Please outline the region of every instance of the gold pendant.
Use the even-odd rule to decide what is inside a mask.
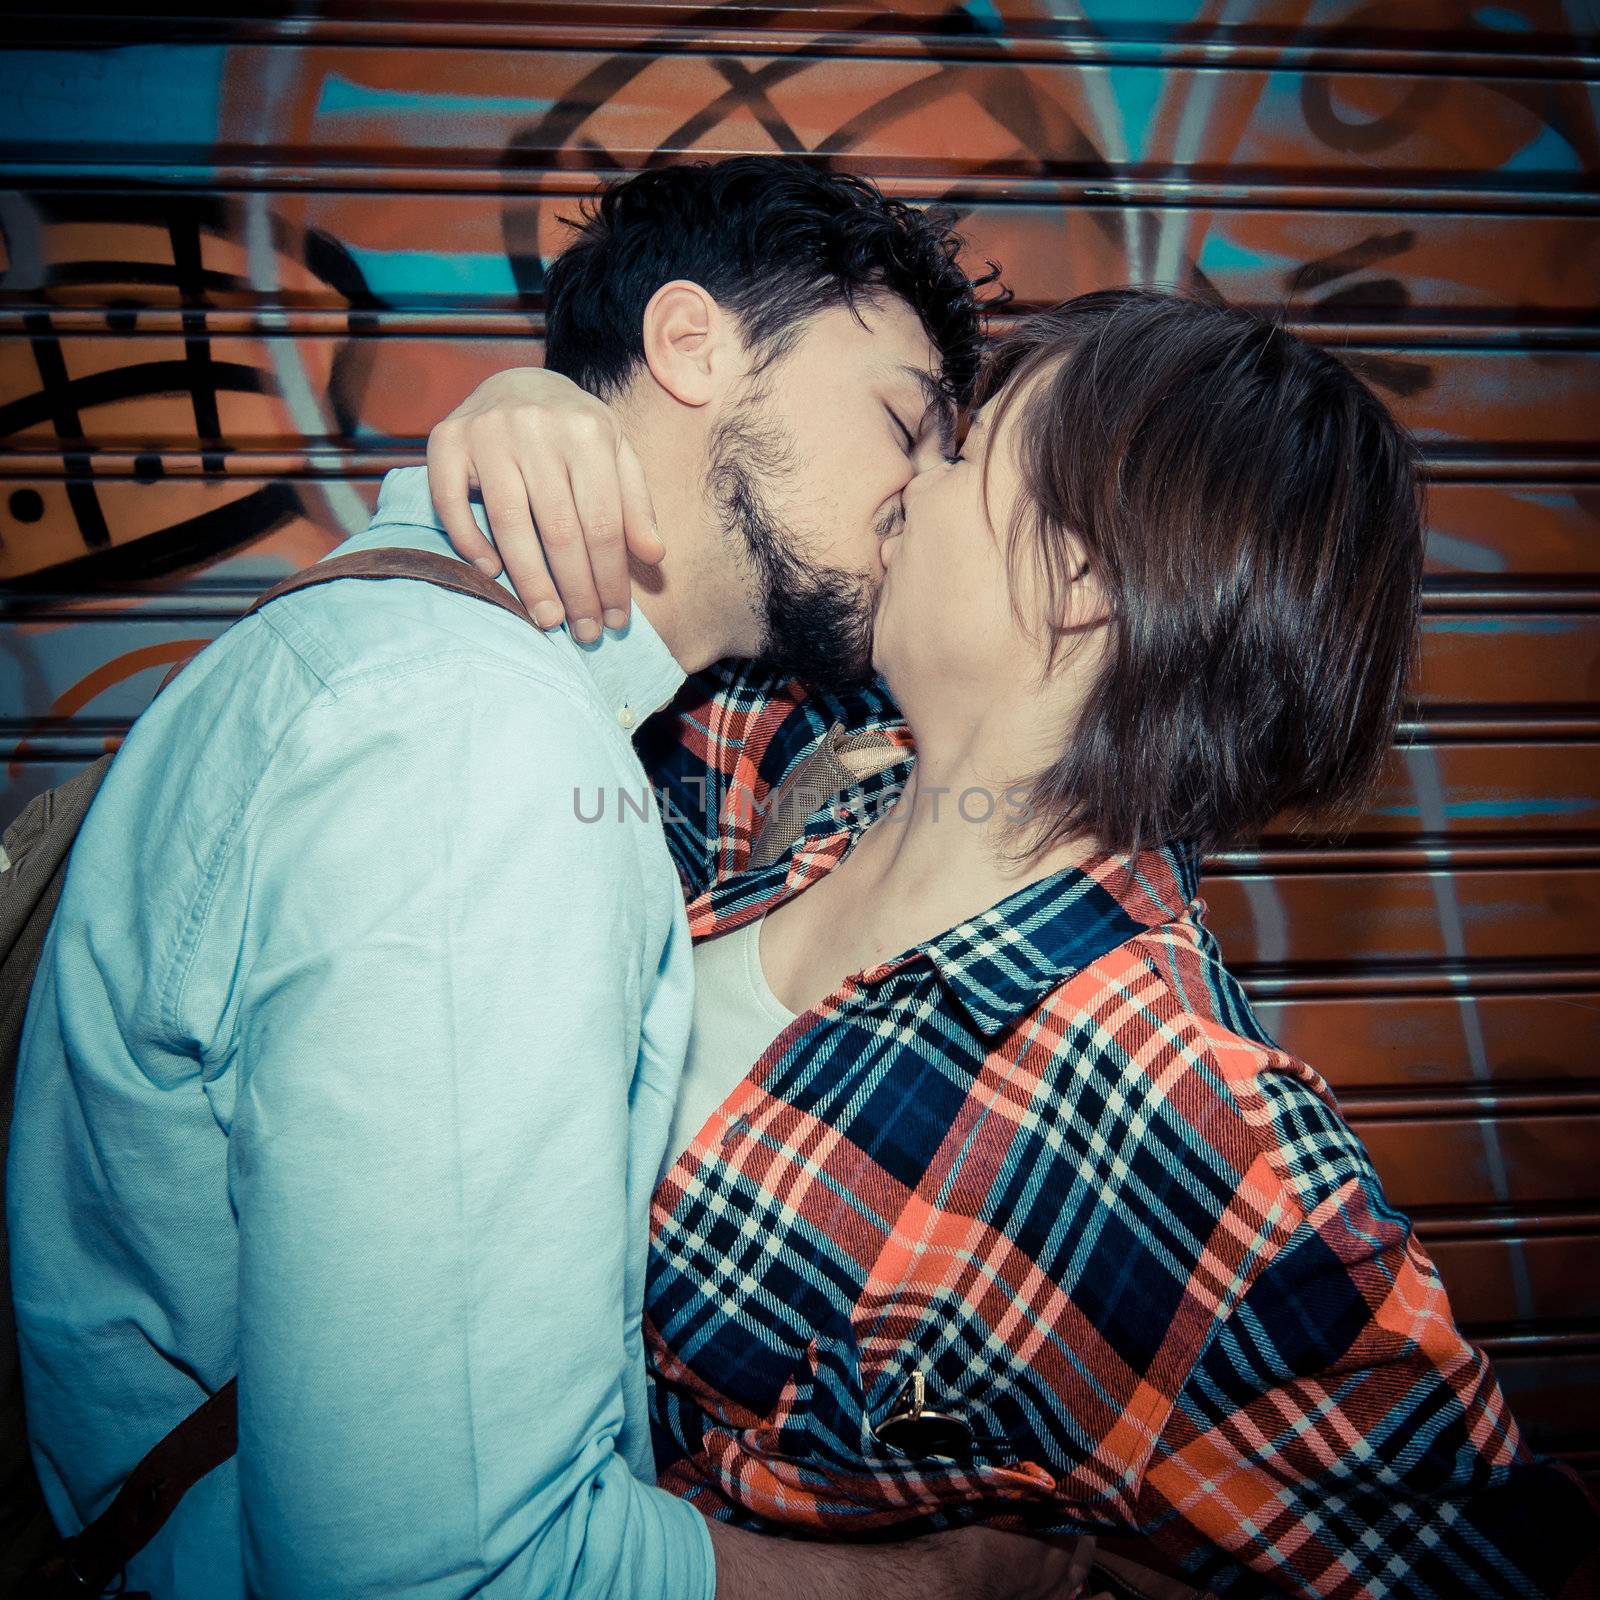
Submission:
[[[926,1404],[926,1383],[921,1370],[913,1372],[909,1383],[899,1396],[895,1411],[873,1430],[875,1437],[892,1450],[910,1457],[947,1462],[960,1462],[970,1457],[974,1441],[972,1429],[959,1417],[929,1409]]]

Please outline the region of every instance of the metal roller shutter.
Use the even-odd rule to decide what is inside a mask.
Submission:
[[[866,5],[286,5],[223,21],[14,16],[0,71],[0,745],[0,816],[115,742],[188,641],[213,635],[257,590],[362,526],[385,468],[418,458],[426,429],[490,370],[539,359],[541,262],[596,174],[694,154],[800,151],[873,175],[895,194],[957,206],[976,261],[1000,261],[1021,309],[1115,282],[1206,284],[1344,349],[1425,443],[1433,480],[1424,669],[1383,792],[1352,838],[1335,846],[1283,834],[1214,864],[1206,893],[1221,941],[1283,1041],[1327,1074],[1443,1269],[1463,1322],[1489,1350],[1533,1440],[1600,1479],[1600,379],[1595,37],[1555,0],[1389,6],[1254,0],[1223,8],[1147,0],[1068,7],[1042,0]]]

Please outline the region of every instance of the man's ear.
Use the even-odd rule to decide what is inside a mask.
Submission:
[[[642,329],[645,360],[655,382],[681,404],[697,407],[708,404],[725,388],[740,350],[732,319],[700,284],[680,279],[662,285],[651,298],[644,313]]]

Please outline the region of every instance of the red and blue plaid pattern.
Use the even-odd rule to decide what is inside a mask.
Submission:
[[[1193,863],[1168,850],[1058,873],[901,957],[859,974],[782,1033],[659,1185],[646,1313],[661,1481],[714,1516],[836,1537],[926,1530],[978,1519],[1142,1537],[1213,1593],[1429,1597],[1587,1594],[1600,1519],[1574,1474],[1529,1455],[1485,1358],[1458,1333],[1439,1280],[1316,1072],[1273,1046],[1203,927]],[[818,811],[793,849],[763,869],[748,865],[764,806],[832,727],[880,729],[909,744],[893,704],[880,689],[823,699],[746,669],[718,669],[695,680],[645,745],[699,939],[755,919],[830,870],[909,770],[909,755],[850,794],[850,811]],[[929,1408],[961,1419],[974,1443],[956,1462],[900,1455],[876,1436],[920,1372]]]

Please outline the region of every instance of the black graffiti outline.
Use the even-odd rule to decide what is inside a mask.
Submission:
[[[23,319],[40,377],[40,390],[0,405],[0,439],[49,419],[62,452],[65,492],[85,552],[0,582],[0,591],[25,603],[29,594],[105,590],[137,580],[168,579],[245,547],[307,511],[298,486],[282,478],[259,486],[230,501],[120,544],[113,542],[96,486],[93,453],[87,443],[80,413],[90,407],[141,397],[183,394],[192,402],[203,471],[221,476],[227,454],[217,403],[223,393],[279,394],[275,379],[259,366],[216,360],[207,315],[215,289],[248,289],[248,282],[204,267],[201,242],[208,235],[231,243],[238,235],[239,201],[234,197],[142,187],[118,193],[65,193],[35,197],[29,214],[36,229],[66,219],[164,228],[173,252],[171,264],[103,259],[52,264],[37,287],[46,294],[56,284],[147,283],[179,290],[183,359],[136,362],[75,378],[68,377],[61,337],[48,310],[27,311]],[[268,221],[274,250],[295,257],[345,301],[347,335],[371,333],[382,301],[372,293],[358,264],[339,240],[317,228],[294,228],[274,211]],[[327,398],[336,428],[344,437],[354,433],[377,353],[369,338],[345,337],[335,350]],[[106,312],[110,327],[146,308],[124,304]]]

